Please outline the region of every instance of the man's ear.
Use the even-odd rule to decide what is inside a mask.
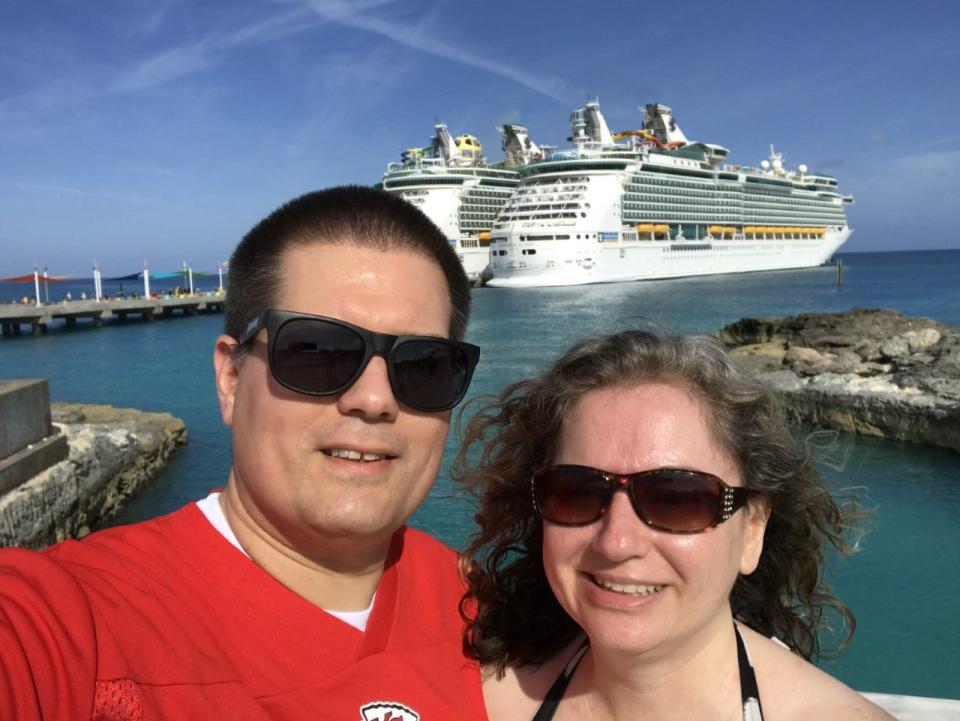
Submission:
[[[234,349],[236,345],[236,340],[230,336],[220,335],[216,340],[213,357],[217,392],[222,418],[225,425],[232,427],[233,412],[235,403],[236,389],[240,367],[234,356]]]
[[[761,496],[750,498],[745,509],[747,519],[743,549],[740,566],[740,573],[747,576],[756,569],[762,552],[765,530],[771,511],[771,506],[768,498]]]

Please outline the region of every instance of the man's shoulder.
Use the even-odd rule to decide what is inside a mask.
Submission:
[[[459,557],[456,552],[428,533],[407,527],[403,531],[403,543],[398,565],[399,571],[405,587],[409,590],[417,589],[438,597],[459,599],[464,591],[463,580],[459,570]]]
[[[174,548],[178,543],[187,542],[202,529],[202,515],[193,502],[175,511],[145,521],[110,528],[95,532],[81,540],[69,540],[48,548],[42,554],[64,565],[80,564],[84,565],[95,564],[99,561],[106,561],[112,567],[148,554],[155,559]]]
[[[403,528],[404,538],[404,552],[408,550],[421,555],[433,555],[437,557],[455,561],[458,553],[433,536],[423,531],[408,526]]]

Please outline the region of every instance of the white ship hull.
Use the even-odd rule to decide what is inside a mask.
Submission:
[[[480,247],[476,237],[461,237],[459,212],[461,207],[462,185],[432,187],[425,185],[421,187],[416,186],[398,193],[402,197],[425,213],[447,238],[458,256],[471,283],[479,284],[490,276],[488,247]]]
[[[463,243],[470,243],[471,239],[459,240],[454,243],[454,249],[464,268],[465,273],[472,284],[479,285],[488,281],[491,275],[489,264],[489,249],[485,247],[466,247]]]
[[[493,253],[506,252],[492,259],[493,278],[487,281],[489,286],[522,288],[589,284],[815,267],[824,264],[847,239],[852,231],[849,227],[830,228],[819,238],[774,240],[745,238],[686,240],[651,240],[624,242],[569,241],[494,243]]]

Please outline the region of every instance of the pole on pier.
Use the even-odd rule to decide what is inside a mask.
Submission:
[[[49,304],[49,298],[48,275],[48,271],[46,265],[43,272],[44,284],[44,289],[45,303]]]
[[[189,283],[189,290],[191,297],[194,293],[193,276],[192,271],[192,267],[189,261],[187,263],[187,267]]]
[[[223,293],[223,266],[224,262],[219,260],[218,265],[218,274],[219,280],[218,287],[220,293]]]
[[[94,261],[93,273],[94,273],[94,287],[96,299],[98,302],[102,300],[102,288],[100,268],[98,261]]]
[[[144,287],[144,296],[146,299],[150,299],[150,283],[148,263],[144,259],[144,269],[143,273]]]
[[[36,304],[39,306],[41,303],[39,289],[39,275],[38,270],[36,266],[34,266],[35,295]]]

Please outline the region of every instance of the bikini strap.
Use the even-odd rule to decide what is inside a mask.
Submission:
[[[751,664],[746,647],[739,630],[735,624],[735,631],[740,681],[741,699],[744,721],[764,721],[759,691],[754,670]],[[543,701],[531,721],[551,721],[576,669],[589,647],[589,643],[586,639],[565,666],[545,696]]]
[[[584,641],[565,666],[545,696],[537,712],[531,721],[550,721],[553,717],[562,698],[576,669],[589,647],[588,639]]]
[[[763,715],[759,691],[754,670],[750,662],[749,656],[739,628],[735,625],[735,630],[740,681],[741,700],[743,707],[743,715],[744,721],[763,721]]]

